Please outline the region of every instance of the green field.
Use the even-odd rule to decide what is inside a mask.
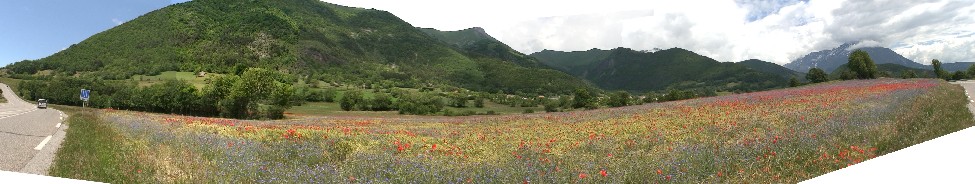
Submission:
[[[131,77],[131,80],[138,81],[140,86],[148,86],[153,84],[160,83],[166,80],[184,80],[190,83],[199,89],[204,87],[206,84],[206,79],[211,78],[220,74],[209,73],[204,77],[197,77],[194,72],[185,72],[167,71],[154,76],[138,75]]]

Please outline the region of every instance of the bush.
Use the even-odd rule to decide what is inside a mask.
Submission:
[[[450,98],[451,101],[450,106],[459,108],[463,108],[467,107],[467,98],[462,96],[463,95],[456,95]]]
[[[337,92],[334,90],[329,89],[322,91],[321,95],[322,101],[327,102],[335,102],[335,99],[337,95]]]
[[[547,112],[558,112],[559,110],[560,105],[558,101],[550,101],[544,104],[544,110]]]
[[[362,110],[367,109],[363,107],[367,104],[364,104],[365,100],[362,94],[362,92],[356,90],[352,90],[344,93],[342,100],[341,98],[340,101],[340,108],[346,111],[358,110]]]
[[[811,68],[808,72],[806,76],[806,79],[810,81],[809,82],[813,83],[817,83],[829,81],[828,76],[822,69],[816,68]]]
[[[607,103],[608,106],[613,107],[620,107],[629,105],[630,95],[630,94],[624,91],[618,91],[609,96],[611,97]]]
[[[394,110],[393,100],[391,96],[389,94],[383,93],[378,93],[371,101],[371,109],[374,111],[385,111]]]
[[[474,106],[477,108],[483,108],[484,106],[484,99],[480,97],[479,97],[474,100]]]
[[[529,114],[534,113],[534,110],[529,108],[530,109],[526,109],[522,112],[525,114]]]
[[[433,114],[438,112],[443,109],[445,104],[442,98],[438,96],[422,93],[415,93],[413,94],[407,94],[405,95],[397,101],[397,105],[400,114],[413,114],[420,115]]]
[[[596,100],[591,92],[585,89],[581,88],[575,90],[575,94],[573,100],[573,108],[578,108],[595,109],[597,108],[596,104]]]

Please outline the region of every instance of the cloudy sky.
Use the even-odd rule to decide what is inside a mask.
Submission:
[[[754,0],[735,0],[629,1],[607,0],[601,1],[525,0],[461,1],[453,0],[396,1],[386,0],[324,0],[341,5],[387,10],[416,26],[450,30],[456,30],[472,27],[483,27],[490,34],[521,52],[532,53],[545,49],[568,51],[587,50],[592,48],[609,49],[617,47],[626,47],[642,50],[678,47],[688,49],[721,61],[738,61],[755,58],[782,64],[814,51],[835,48],[843,43],[860,41],[862,46],[887,46],[908,58],[927,65],[932,58],[946,62],[975,62],[975,0],[890,0],[868,1],[817,0],[811,1],[783,0],[762,1]]]
[[[416,26],[448,30],[457,30],[473,27],[483,27],[493,36],[523,53],[534,53],[543,49],[569,51],[626,47],[642,50],[678,47],[688,49],[720,61],[738,61],[755,58],[782,64],[813,51],[835,48],[845,42],[862,41],[864,46],[887,46],[910,59],[927,64],[932,58],[946,62],[975,62],[975,0],[901,0],[867,1],[817,0],[811,1],[781,0],[762,1],[742,0],[621,1],[617,0],[587,1],[549,0],[418,0],[414,1],[390,0],[324,0],[341,5],[387,10]],[[0,65],[22,60],[46,57],[99,32],[103,31],[153,10],[187,0],[103,0],[87,1],[65,0],[46,0],[42,1],[0,1]]]

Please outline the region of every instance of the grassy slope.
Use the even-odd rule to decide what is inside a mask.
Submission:
[[[206,84],[206,79],[218,74],[207,73],[207,77],[198,77],[192,72],[186,72],[166,71],[154,76],[138,75],[133,76],[131,79],[132,80],[138,81],[140,86],[148,86],[153,84],[160,83],[165,80],[184,80],[192,84],[199,89],[204,87]]]

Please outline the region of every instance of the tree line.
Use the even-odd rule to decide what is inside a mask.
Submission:
[[[805,77],[810,83],[815,83],[826,82],[832,80],[872,79],[880,77],[897,77],[905,79],[923,77],[927,75],[917,73],[911,70],[903,70],[900,74],[895,74],[879,71],[877,66],[867,52],[858,49],[850,54],[846,65],[849,70],[841,73],[837,78],[831,79],[827,73],[821,69],[817,68],[810,68]],[[942,67],[942,63],[935,58],[932,62],[932,68],[934,72],[934,77],[945,80],[960,80],[975,77],[975,65],[971,65],[967,70],[963,71],[947,72]],[[801,84],[793,77],[789,85],[794,87]]]
[[[111,108],[152,112],[182,114],[186,115],[237,118],[242,119],[282,119],[284,111],[303,99],[296,92],[295,88],[291,84],[295,81],[288,76],[278,72],[259,68],[250,68],[238,75],[228,75],[212,77],[209,83],[200,90],[185,80],[168,80],[152,85],[141,87],[134,81],[107,81],[96,78],[62,77],[55,77],[49,80],[22,80],[19,86],[18,93],[28,99],[47,99],[50,103],[80,106],[83,102],[79,97],[80,89],[90,89],[90,106],[97,108]]]

